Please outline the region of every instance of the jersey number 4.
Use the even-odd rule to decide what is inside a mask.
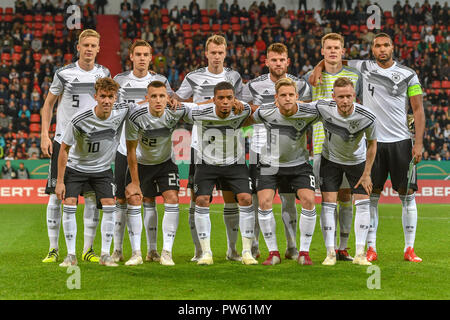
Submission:
[[[371,96],[375,95],[374,94],[374,88],[375,90],[374,86],[372,86],[369,82],[368,86],[368,90],[371,92]]]

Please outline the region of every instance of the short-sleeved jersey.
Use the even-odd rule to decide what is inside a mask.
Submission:
[[[166,86],[169,96],[173,96],[173,91],[166,77],[162,75],[158,74],[152,74],[148,72],[147,75],[141,78],[136,77],[133,73],[133,71],[126,71],[115,76],[114,79],[120,86],[118,97],[118,103],[123,101],[135,103],[144,100],[147,93],[147,88],[149,83],[153,81],[159,81],[163,82]],[[117,151],[123,155],[127,155],[125,134],[124,130],[121,135],[120,144]]]
[[[381,67],[374,60],[349,60],[348,64],[361,72],[363,79],[363,97],[364,105],[368,107],[376,116],[377,122],[377,141],[386,143],[399,141],[411,138],[408,128],[407,111],[409,107],[409,97],[416,94],[410,91],[413,88],[418,88],[419,95],[422,91],[418,77],[415,71],[396,62],[390,67],[385,69]]]
[[[195,138],[198,142],[198,148],[196,149],[197,159],[196,163],[203,162],[207,164],[221,166],[229,165],[239,163],[245,164],[245,141],[242,134],[241,128],[246,120],[251,114],[251,107],[243,101],[244,109],[240,114],[236,114],[232,111],[225,119],[219,117],[216,113],[216,107],[214,103],[209,103],[201,106],[196,105],[190,110],[185,118],[186,122],[194,123],[198,127]]]
[[[76,113],[69,123],[62,140],[67,145],[72,146],[69,153],[67,166],[75,170],[82,172],[91,173],[105,171],[111,168],[111,164],[115,157],[120,138],[120,133],[125,122],[129,108],[128,104],[124,103],[115,103],[110,116],[104,120],[97,117],[95,113],[95,107]]]
[[[61,96],[57,109],[57,117],[55,139],[60,144],[65,131],[73,115],[81,110],[88,109],[95,106],[97,104],[94,98],[95,89],[94,87],[97,79],[106,77],[110,77],[110,73],[107,68],[98,64],[94,64],[93,70],[87,71],[81,69],[77,61],[56,70],[49,91],[56,96]]]
[[[307,128],[318,120],[318,113],[314,103],[297,103],[297,112],[289,117],[282,115],[274,103],[261,106],[254,112],[253,117],[256,123],[263,123],[267,130],[267,140],[266,147],[261,150],[260,162],[265,165],[269,165],[275,167],[293,167],[303,164],[309,160],[309,153],[307,149],[306,132]]]
[[[172,155],[172,134],[176,127],[178,121],[186,115],[189,104],[184,104],[176,110],[172,111],[167,107],[161,117],[153,116],[150,112],[148,102],[138,106],[137,105],[131,110],[126,125],[126,140],[138,140],[138,145],[136,151],[137,163],[145,165],[154,165],[162,163],[170,159]]]
[[[255,105],[260,106],[264,104],[273,103],[275,100],[275,83],[270,78],[270,74],[264,74],[250,81],[244,85],[243,94],[243,100],[246,102],[251,102]],[[257,153],[261,153],[261,149],[266,145],[267,137],[267,133],[264,124],[253,124],[253,134],[250,141],[250,146],[253,151]],[[310,90],[305,80],[301,79],[286,73],[286,77],[295,81],[298,89],[299,99],[303,100],[305,96],[310,96]]]
[[[370,110],[355,102],[353,113],[346,117],[340,116],[335,100],[318,100],[316,105],[325,130],[326,137],[323,145],[322,156],[328,160],[343,165],[355,165],[366,161],[366,140],[376,140],[376,117]]]
[[[340,77],[347,77],[353,82],[356,94],[356,96],[362,101],[362,77],[358,70],[344,65],[339,72],[332,74],[325,71],[322,72],[322,82],[314,87],[309,84],[309,78],[312,72],[308,72],[304,77],[305,80],[310,88],[309,95],[305,97],[305,100],[309,100],[316,101],[322,99],[332,99],[334,81]],[[318,122],[313,125],[313,150],[314,154],[321,154],[325,135],[322,122]]]
[[[239,73],[229,68],[224,68],[223,72],[219,74],[215,74],[210,72],[207,67],[202,67],[187,74],[176,93],[181,99],[187,99],[192,97],[194,103],[200,103],[212,99],[214,96],[214,87],[219,83],[225,81],[229,82],[234,86],[236,98],[241,99],[243,87],[242,79]],[[191,146],[195,149],[198,149],[198,141],[196,140],[197,132],[197,127],[194,123],[192,130]]]

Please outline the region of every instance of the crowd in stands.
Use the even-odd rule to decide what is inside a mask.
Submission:
[[[124,71],[133,68],[128,57],[128,46],[137,38],[147,40],[153,47],[153,70],[166,76],[174,90],[178,88],[187,73],[207,64],[204,54],[204,43],[207,36],[216,33],[222,33],[228,41],[226,65],[241,73],[244,83],[268,71],[264,64],[266,45],[275,42],[283,42],[288,46],[291,63],[288,72],[300,77],[310,70],[322,59],[320,39],[325,33],[338,32],[345,36],[346,59],[366,59],[371,57],[370,44],[376,32],[369,30],[366,25],[368,0],[364,6],[358,1],[324,0],[324,10],[306,6],[307,2],[299,0],[300,9],[281,7],[272,0],[253,2],[248,8],[239,4],[237,0],[221,0],[217,9],[207,10],[200,7],[196,0],[180,7],[165,0],[154,0],[151,5],[143,8],[141,0],[123,0],[119,14],[121,43],[120,54]],[[74,3],[82,9],[82,28],[95,27],[97,13],[104,13],[105,0],[25,0],[18,0],[14,9],[1,8],[0,19],[1,62],[0,67],[0,159],[21,159],[40,158],[39,142],[39,111],[48,92],[54,71],[72,60],[76,50],[76,41],[80,30],[68,30],[62,22],[67,18],[67,8]],[[427,122],[424,143],[424,159],[450,160],[448,148],[450,132],[448,109],[448,98],[450,91],[448,44],[450,40],[448,17],[450,12],[447,3],[442,7],[437,0],[433,5],[426,1],[422,6],[403,0],[397,2],[391,10],[381,11],[381,29],[395,40],[395,60],[416,71],[425,90],[424,103]],[[55,114],[52,129],[54,130]]]

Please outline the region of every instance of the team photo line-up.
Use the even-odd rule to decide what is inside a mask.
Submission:
[[[94,63],[100,48],[100,33],[87,28],[79,36],[77,47],[78,59],[56,71],[42,110],[41,151],[51,159],[46,192],[50,195],[46,211],[49,251],[43,262],[56,263],[59,259],[59,235],[62,222],[67,254],[60,267],[77,266],[76,243],[77,230],[76,213],[79,194],[84,197],[84,242],[81,260],[107,266],[118,266],[118,261],[124,261],[123,246],[125,226],[128,230],[132,254],[124,265],[142,265],[141,234],[144,227],[147,243],[146,261],[154,261],[167,266],[174,265],[172,250],[179,223],[179,172],[174,160],[172,134],[180,123],[191,130],[191,158],[188,183],[191,194],[188,221],[194,246],[193,262],[202,265],[212,265],[210,206],[214,187],[222,191],[224,202],[223,218],[226,227],[227,245],[226,259],[248,265],[258,264],[260,232],[270,253],[262,265],[273,265],[282,263],[277,241],[273,202],[277,190],[281,200],[281,212],[286,238],[285,258],[295,260],[301,265],[313,265],[309,251],[316,224],[315,190],[319,188],[322,196],[320,224],[326,249],[323,265],[335,265],[337,260],[350,261],[354,264],[369,265],[377,259],[376,240],[378,221],[378,202],[388,175],[401,201],[404,242],[404,260],[415,262],[423,261],[413,252],[418,214],[414,195],[417,190],[416,164],[421,162],[425,121],[422,99],[422,88],[416,73],[393,59],[394,43],[388,34],[376,34],[371,45],[374,60],[344,60],[344,38],[338,33],[327,33],[321,40],[323,60],[301,79],[289,74],[288,48],[283,43],[274,43],[267,47],[266,62],[269,72],[244,84],[238,72],[224,66],[227,44],[223,35],[213,35],[205,41],[205,54],[208,65],[187,74],[178,90],[174,91],[165,76],[149,71],[152,55],[150,43],[137,39],[128,50],[134,68],[112,78],[107,67]],[[155,199],[161,195],[165,206],[162,224],[163,246],[160,254],[157,249],[158,217]],[[92,248],[100,218],[101,211],[101,252],[98,256]],[[58,100],[55,139],[48,137],[53,110]],[[307,130],[312,128],[313,166],[309,164],[310,154],[307,148]],[[350,256],[347,246],[352,227],[355,235],[355,256]],[[250,125],[252,130],[249,140],[250,163],[246,163],[245,133]],[[413,114],[414,132],[406,117],[410,106]],[[241,231],[242,253],[235,248]],[[298,217],[296,198],[302,206]],[[301,241],[297,247],[297,223]],[[356,209],[353,224],[353,205]]]

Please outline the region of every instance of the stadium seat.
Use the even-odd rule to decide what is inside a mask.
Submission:
[[[12,56],[12,60],[19,61],[21,60],[21,54],[19,53],[13,53]]]
[[[270,20],[266,17],[268,16],[261,16],[260,20],[261,24],[267,24],[269,21]]]
[[[38,23],[34,23],[33,28],[35,30],[42,30],[43,28],[43,24],[39,22]]]
[[[410,25],[409,27],[411,32],[414,33],[416,33],[418,29],[417,30],[417,26],[413,25]]]
[[[49,23],[49,22],[53,22],[54,19],[52,15],[46,15],[44,18],[44,22]]]
[[[197,23],[193,24],[192,25],[192,30],[196,30],[201,28],[201,25]]]
[[[235,24],[239,23],[239,18],[237,17],[231,17],[230,22],[231,24]]]
[[[277,24],[276,18],[275,17],[271,17],[269,18],[269,22],[272,26],[273,25]]]
[[[64,18],[62,14],[57,14],[54,18],[54,22],[57,23],[62,23],[64,22]]]
[[[5,16],[1,16],[3,17],[3,21],[10,23],[12,22],[13,16],[14,15],[3,15]]]
[[[1,60],[3,61],[7,61],[8,63],[11,59],[11,54],[9,53],[5,53],[7,52],[1,54]]]
[[[34,30],[34,31],[33,33],[35,38],[40,38],[41,40],[43,33],[42,35],[42,31],[40,30]]]
[[[30,122],[33,123],[40,123],[41,119],[40,120],[40,115],[38,114],[31,114],[30,118]]]
[[[163,15],[161,19],[162,19],[162,23],[169,23],[170,22],[170,18],[167,16]]]
[[[361,25],[359,29],[361,33],[362,32],[365,30],[368,30],[368,27],[365,25]]]
[[[25,15],[24,20],[26,22],[32,22],[33,20],[33,16],[28,14],[29,15]]]
[[[201,19],[202,24],[209,24],[209,17],[207,16],[202,16]]]
[[[34,21],[37,22],[42,22],[43,20],[43,16],[39,14],[38,14],[34,16]]]
[[[201,29],[203,32],[208,32],[212,29],[211,28],[209,24],[202,24]]]
[[[184,39],[184,43],[187,47],[187,45],[192,45],[193,44],[193,40],[190,38],[186,38]]]
[[[53,123],[50,128],[51,132],[55,132],[56,130],[56,123]]]
[[[187,38],[192,38],[192,32],[190,31],[184,31],[183,33],[183,37],[186,39]]]
[[[221,28],[223,32],[227,32],[230,28],[231,27],[230,24],[222,24]]]
[[[412,40],[420,40],[421,38],[420,33],[415,32],[415,33],[412,34]]]
[[[353,32],[355,32],[359,30],[359,29],[358,25],[351,25],[350,27],[350,31]]]
[[[40,60],[42,56],[42,54],[38,53],[34,53],[33,56],[34,61],[40,61]]]
[[[56,31],[61,30],[61,32],[64,28],[64,24],[62,23],[55,23],[55,27]]]
[[[430,86],[434,89],[438,89],[441,88],[441,82],[437,80],[436,80],[432,82],[432,86]]]
[[[386,22],[388,25],[392,25],[391,26],[395,24],[395,20],[392,18],[388,18],[387,20],[386,18]]]
[[[385,11],[384,14],[385,17],[388,18],[392,18],[392,14],[391,11]]]
[[[2,6],[1,8],[0,6],[0,15],[3,15],[3,11],[4,11]]]
[[[186,23],[182,25],[182,31],[190,31],[191,29],[191,25]]]
[[[442,88],[446,89],[450,89],[450,81],[446,80],[443,80],[445,81],[442,81]]]
[[[201,9],[200,12],[201,16],[208,16],[208,10],[204,9]]]
[[[19,53],[19,55],[22,51],[22,46],[18,45],[15,45],[13,48],[15,53]]]
[[[31,132],[35,133],[36,132],[40,132],[40,123],[31,123],[29,127],[30,131]]]
[[[212,28],[212,31],[216,33],[219,32],[220,32],[221,29],[221,25],[219,24],[213,24],[211,30]]]
[[[167,29],[169,25],[168,23],[164,23],[166,24],[162,24],[162,28],[163,30],[167,30]]]
[[[57,30],[55,34],[55,37],[58,41],[58,39],[62,39],[63,38],[63,34],[62,30]]]
[[[209,16],[212,17],[216,15],[217,13],[217,9],[210,9],[209,12]]]
[[[4,12],[6,16],[7,15],[12,15],[14,13],[14,9],[11,7],[6,7]]]

